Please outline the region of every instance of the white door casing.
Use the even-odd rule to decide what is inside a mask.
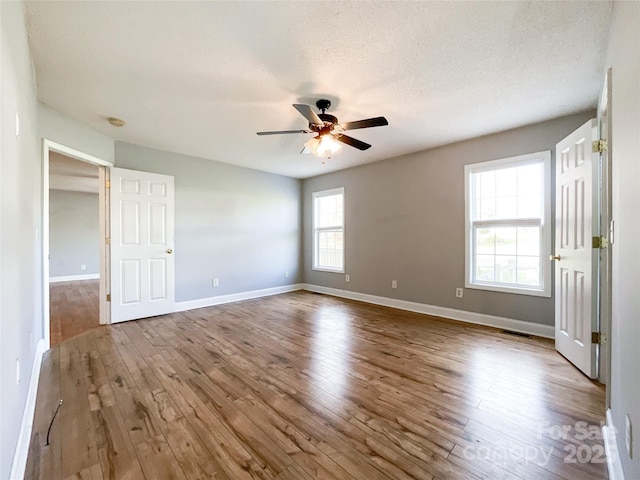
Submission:
[[[106,294],[108,287],[107,281],[109,266],[106,260],[104,240],[108,229],[108,212],[106,208],[105,199],[108,195],[103,181],[103,176],[113,164],[109,162],[43,137],[42,144],[42,169],[43,173],[42,182],[42,287],[42,299],[43,338],[46,350],[50,348],[50,303],[49,260],[50,256],[49,233],[49,201],[50,177],[49,162],[50,152],[55,152],[77,160],[96,165],[99,169],[100,182],[99,189],[100,261],[99,313],[101,324],[108,323],[109,309]]]
[[[593,118],[556,145],[556,175],[555,268],[555,344],[557,350],[590,378],[597,378],[597,345],[592,343],[591,335],[597,328],[598,249],[592,248],[592,237],[598,236],[599,223],[598,200],[598,154],[592,153],[592,140],[597,137],[597,120]]]
[[[110,174],[111,186],[110,190],[111,278],[111,323],[171,313],[175,310],[175,266],[173,250],[174,246],[174,178],[170,176],[118,168],[112,168]]]

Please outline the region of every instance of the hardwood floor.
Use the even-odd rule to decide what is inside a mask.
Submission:
[[[50,341],[52,346],[57,345],[63,341],[85,332],[99,325],[99,280],[84,280],[80,281],[50,283]]]
[[[604,408],[604,388],[588,380],[555,351],[552,341],[508,335],[497,330],[305,292],[287,294],[96,328],[47,351],[43,363],[26,475],[26,479],[274,479],[278,480],[333,479],[602,479],[607,477],[600,431]],[[47,428],[60,398],[65,400],[52,428],[50,446],[45,446]]]

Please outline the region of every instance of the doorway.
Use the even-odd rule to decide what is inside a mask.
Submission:
[[[49,218],[50,344],[54,346],[67,339],[99,326],[99,281],[100,275],[99,258],[99,171],[105,167],[75,159],[54,151],[49,154]]]
[[[109,286],[108,271],[108,252],[106,248],[108,208],[106,183],[111,163],[46,139],[43,142],[43,328],[46,348],[101,324],[108,323],[109,315],[107,296]]]

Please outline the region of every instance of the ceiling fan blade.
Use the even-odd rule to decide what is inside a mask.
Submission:
[[[350,146],[354,147],[360,150],[366,150],[371,147],[371,145],[361,141],[349,136],[341,134],[334,135],[335,139]]]
[[[343,130],[349,130],[365,128],[381,126],[385,126],[389,124],[385,117],[376,117],[374,118],[366,119],[352,122],[348,122],[340,125]]]
[[[320,125],[324,125],[323,121],[312,109],[309,105],[303,104],[293,104],[293,107],[307,119],[310,124]]]
[[[284,131],[275,131],[257,132],[257,135],[273,135],[284,134],[305,133],[314,133],[310,130],[286,130]]]

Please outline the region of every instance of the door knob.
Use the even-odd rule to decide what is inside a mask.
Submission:
[[[171,249],[167,249],[166,252],[168,254],[172,254],[173,252],[173,250]]]
[[[560,261],[561,258],[560,255],[550,255],[549,259],[552,261]]]

